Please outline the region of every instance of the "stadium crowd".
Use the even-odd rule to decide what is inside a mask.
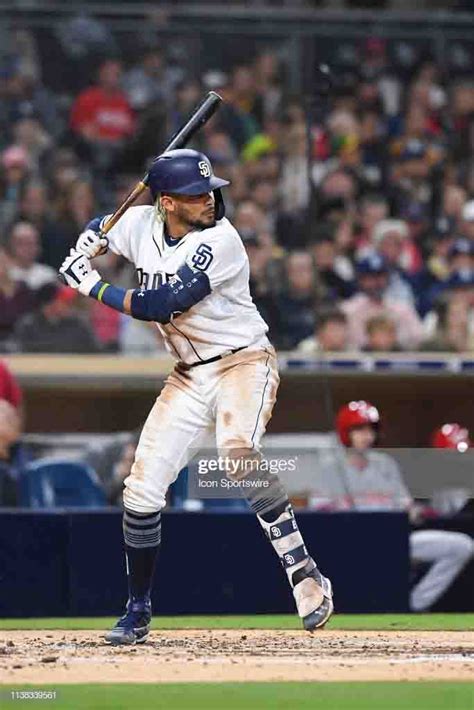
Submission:
[[[396,74],[385,41],[372,36],[360,42],[360,64],[350,80],[336,85],[323,111],[313,97],[288,94],[285,61],[276,51],[263,50],[241,64],[195,76],[190,65],[172,63],[154,43],[123,60],[115,53],[90,61],[75,59],[75,72],[65,71],[66,86],[52,88],[44,78],[43,61],[32,33],[21,30],[16,45],[19,51],[0,60],[0,352],[153,352],[163,347],[156,329],[127,318],[58,284],[56,270],[91,217],[112,212],[143,173],[150,160],[206,91],[214,88],[226,102],[195,143],[210,157],[217,174],[232,181],[225,194],[227,214],[241,234],[249,256],[252,296],[270,328],[270,336],[278,348],[312,354],[330,351],[392,351],[415,350],[463,352],[474,348],[474,86],[472,79],[448,76],[429,56],[422,57],[409,79]],[[100,269],[106,278],[125,287],[136,283],[130,266],[111,253],[101,257]],[[75,41],[81,40],[81,26],[75,28]]]

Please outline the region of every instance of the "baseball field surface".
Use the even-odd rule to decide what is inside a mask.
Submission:
[[[0,707],[30,707],[37,701],[44,708],[187,708],[243,708],[250,710],[264,708],[321,708],[339,710],[399,710],[474,709],[474,614],[430,615],[335,616],[324,630],[311,635],[301,630],[295,616],[212,617],[155,617],[152,635],[144,646],[111,647],[104,644],[102,632],[113,624],[114,619],[18,619],[0,620]]]

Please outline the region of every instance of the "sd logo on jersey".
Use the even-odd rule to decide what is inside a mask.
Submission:
[[[191,258],[192,264],[195,268],[201,271],[206,271],[213,259],[212,247],[204,243],[199,245],[195,253]]]

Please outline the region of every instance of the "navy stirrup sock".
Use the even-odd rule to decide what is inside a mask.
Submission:
[[[123,517],[123,530],[127,567],[129,598],[132,603],[149,602],[155,565],[161,540],[161,512],[149,514],[141,514],[125,509]]]

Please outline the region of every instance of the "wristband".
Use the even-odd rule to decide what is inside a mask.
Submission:
[[[89,295],[99,301],[120,312],[124,312],[124,301],[126,293],[126,290],[122,288],[116,287],[106,282],[100,280],[94,284],[94,285],[90,291]]]

